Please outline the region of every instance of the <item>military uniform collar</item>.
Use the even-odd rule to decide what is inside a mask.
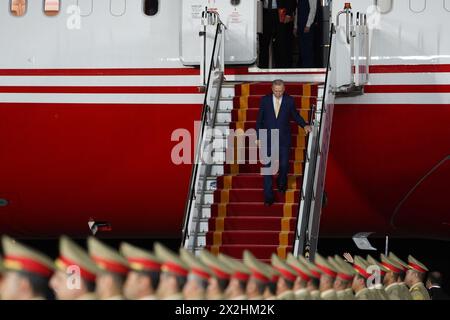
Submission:
[[[351,288],[347,288],[343,291],[346,292],[351,292],[353,295],[353,289]]]
[[[306,288],[302,288],[295,291],[296,296],[297,294],[301,294],[306,292],[309,290]]]
[[[387,290],[396,286],[399,286],[400,284],[396,282],[395,282],[391,284],[386,287],[385,290]]]
[[[424,286],[422,282],[418,282],[416,283],[410,287],[410,291],[421,286]]]
[[[365,293],[369,291],[369,289],[367,288],[363,288],[362,290],[358,291],[355,295],[356,298]]]
[[[322,297],[320,298],[326,298],[324,297],[330,296],[336,293],[337,292],[333,289],[329,289],[327,290],[326,290],[322,292],[321,292],[320,296]]]
[[[286,291],[282,293],[279,295],[278,296],[279,299],[284,299],[282,298],[290,297],[294,296],[295,298],[294,292],[291,290],[287,290],[289,291]]]

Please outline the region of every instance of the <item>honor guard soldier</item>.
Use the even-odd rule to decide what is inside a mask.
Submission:
[[[268,273],[270,273],[270,278],[267,286],[263,296],[265,300],[277,300],[276,291],[277,293],[277,285],[280,275],[280,273],[274,268],[270,265],[265,263],[264,264],[266,267]]]
[[[129,270],[123,289],[125,298],[131,300],[157,300],[156,291],[159,284],[161,265],[161,261],[153,254],[147,251],[124,242],[120,245],[120,253],[127,259]]]
[[[271,275],[267,270],[265,266],[250,253],[247,249],[243,254],[243,261],[246,266],[250,269],[251,275],[248,281],[247,285],[246,294],[249,300],[263,300],[264,298],[263,296],[270,279]]]
[[[312,300],[320,300],[320,289],[319,291],[320,283],[320,279],[321,275],[320,271],[317,267],[317,266],[312,263],[302,256],[299,256],[299,260],[307,267],[311,275],[311,279],[309,281],[307,286]]]
[[[16,241],[9,237],[3,236],[2,240],[3,250],[5,256],[3,261],[4,275],[2,282],[0,293],[0,297],[5,300],[42,300],[51,298],[51,292],[48,286],[48,282],[54,271],[53,261],[45,255]]]
[[[289,253],[287,257],[287,262],[297,273],[297,278],[294,284],[294,288],[293,288],[296,300],[311,300],[311,296],[307,288],[307,285],[311,278],[311,275],[307,267],[303,265],[304,264],[291,253]]]
[[[295,281],[297,277],[297,273],[284,261],[277,255],[274,253],[271,258],[272,265],[280,274],[277,285],[277,298],[281,300],[296,300],[295,295],[293,289]]]
[[[408,255],[408,267],[409,269],[406,274],[405,281],[409,288],[413,300],[431,300],[428,292],[424,284],[426,274],[429,270],[425,265],[413,257],[414,256]]]
[[[201,260],[195,257],[194,255],[182,247],[180,250],[180,256],[183,261],[189,268],[189,272],[186,283],[183,289],[183,295],[186,300],[202,300],[206,299],[206,292],[211,275],[209,271],[207,266],[203,264]]]
[[[337,274],[337,270],[329,263],[327,259],[326,259],[318,253],[316,253],[315,258],[315,264],[320,271],[321,275],[320,280],[320,284],[319,289],[321,293],[321,300],[337,300],[337,295],[334,289],[334,284]]]
[[[353,289],[348,290],[349,286],[352,282],[354,274],[354,271],[349,264],[345,263],[345,265],[341,265],[341,263],[332,257],[329,257],[328,260],[330,264],[336,269],[337,275],[333,286],[336,292],[337,300],[354,300]]]
[[[363,258],[359,256],[355,256],[354,260],[353,267],[356,273],[353,279],[352,287],[355,293],[355,300],[377,300],[378,297],[371,293],[371,292],[366,285],[367,281],[371,275],[367,271],[369,267],[367,263]]]
[[[96,274],[99,270],[95,264],[89,256],[87,252],[66,236],[62,236],[59,241],[59,257],[56,259],[55,264],[57,269],[50,281],[50,286],[53,290],[58,300],[96,300],[95,289]]]
[[[226,298],[232,300],[247,300],[246,291],[248,281],[250,277],[250,269],[241,262],[235,259],[223,254],[218,254],[218,260],[227,265],[233,272],[230,279],[230,282],[225,292]]]
[[[353,268],[352,264],[351,264],[345,260],[340,256],[336,254],[333,259],[350,274],[354,277],[355,273],[355,271]],[[347,300],[353,300],[355,299],[354,294],[352,287],[353,278],[352,280],[348,282],[348,286],[347,287],[344,291],[345,291],[345,295],[347,298]]]
[[[405,299],[406,300],[412,300],[412,297],[408,287],[405,283],[405,279],[406,273],[408,269],[408,264],[402,260],[392,252],[390,252],[388,258],[396,262],[401,266],[402,270],[403,271],[399,274],[398,281],[402,295]]]
[[[187,277],[189,273],[189,267],[173,252],[161,244],[157,242],[154,247],[154,251],[158,259],[162,261],[160,281],[157,291],[157,294],[160,299],[167,300],[182,300],[184,299],[182,291],[187,280]]]
[[[221,300],[225,299],[225,291],[229,284],[232,272],[232,270],[225,264],[220,262],[217,257],[212,254],[206,250],[202,250],[199,256],[200,260],[210,269],[211,275],[208,282],[208,286],[206,292],[206,298],[209,300]]]
[[[383,282],[385,287],[385,290],[388,295],[390,300],[409,300],[412,298],[409,296],[404,296],[403,290],[401,288],[400,281],[400,275],[403,271],[402,266],[395,261],[390,259],[383,254],[381,254],[381,263],[387,270],[386,274],[385,274]]]
[[[369,287],[369,290],[371,290],[378,296],[379,300],[390,300],[388,294],[387,294],[383,285],[385,275],[388,270],[383,265],[370,255],[367,256],[367,261],[369,265],[369,266],[373,266],[379,270],[378,278],[376,278],[378,282],[375,283]]]
[[[124,300],[123,292],[123,288],[129,269],[128,262],[124,257],[120,255],[118,251],[108,246],[94,237],[89,237],[87,242],[89,254],[99,269],[96,279],[96,292],[99,299],[104,300]]]

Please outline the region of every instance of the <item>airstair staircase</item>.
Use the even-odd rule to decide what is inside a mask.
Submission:
[[[351,28],[359,28],[357,33],[365,34],[367,27],[349,24],[336,28],[333,24],[330,38],[331,50],[324,83],[306,82],[286,82],[286,93],[294,97],[297,109],[303,118],[312,125],[313,131],[307,135],[303,129],[292,122],[292,143],[287,191],[283,194],[274,189],[275,203],[270,206],[264,206],[263,187],[263,177],[260,173],[262,164],[249,161],[249,156],[258,151],[250,136],[243,145],[235,144],[237,132],[245,133],[255,127],[261,97],[271,93],[271,82],[228,82],[224,78],[223,36],[225,29],[218,19],[209,68],[203,67],[207,76],[206,89],[201,128],[196,147],[196,158],[193,167],[183,226],[183,246],[193,252],[206,249],[215,254],[223,253],[241,260],[243,251],[247,249],[263,261],[269,261],[273,252],[284,259],[289,252],[313,258],[317,248],[320,220],[324,196],[324,187],[335,94],[354,94],[353,87],[360,91],[360,86],[355,86],[355,80],[362,85],[367,79],[367,74],[355,74],[355,58],[350,66],[351,83],[346,84],[342,77],[338,79],[336,73],[341,73],[337,63],[343,54],[332,48],[338,44],[340,34],[344,36],[344,43],[352,35]],[[344,9],[343,13],[350,19],[351,9]],[[350,51],[354,50],[354,45],[352,41],[346,44]],[[238,153],[245,156],[243,161],[237,157]],[[365,69],[359,64],[357,70]]]

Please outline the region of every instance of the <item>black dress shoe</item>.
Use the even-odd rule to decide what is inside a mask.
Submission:
[[[274,199],[269,199],[271,200],[265,200],[264,203],[265,206],[270,206],[274,203]]]
[[[286,187],[286,186],[283,187],[279,186],[278,189],[278,191],[282,193],[286,193],[287,188]]]

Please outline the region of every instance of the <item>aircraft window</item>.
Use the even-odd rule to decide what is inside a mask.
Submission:
[[[424,11],[425,11],[427,4],[426,0],[409,0],[409,10],[415,13],[420,13]]]
[[[54,16],[58,14],[60,9],[60,0],[45,0],[44,5],[44,13],[48,16]]]
[[[77,0],[77,4],[79,7],[81,12],[80,16],[85,17],[90,16],[93,11],[93,1],[91,0]]]
[[[149,16],[154,16],[158,11],[158,0],[144,0],[144,13]]]
[[[126,0],[110,0],[110,13],[114,16],[121,16],[125,14],[126,10]]]
[[[24,16],[26,12],[27,4],[27,0],[11,0],[10,5],[10,10],[12,15],[17,16]]]

